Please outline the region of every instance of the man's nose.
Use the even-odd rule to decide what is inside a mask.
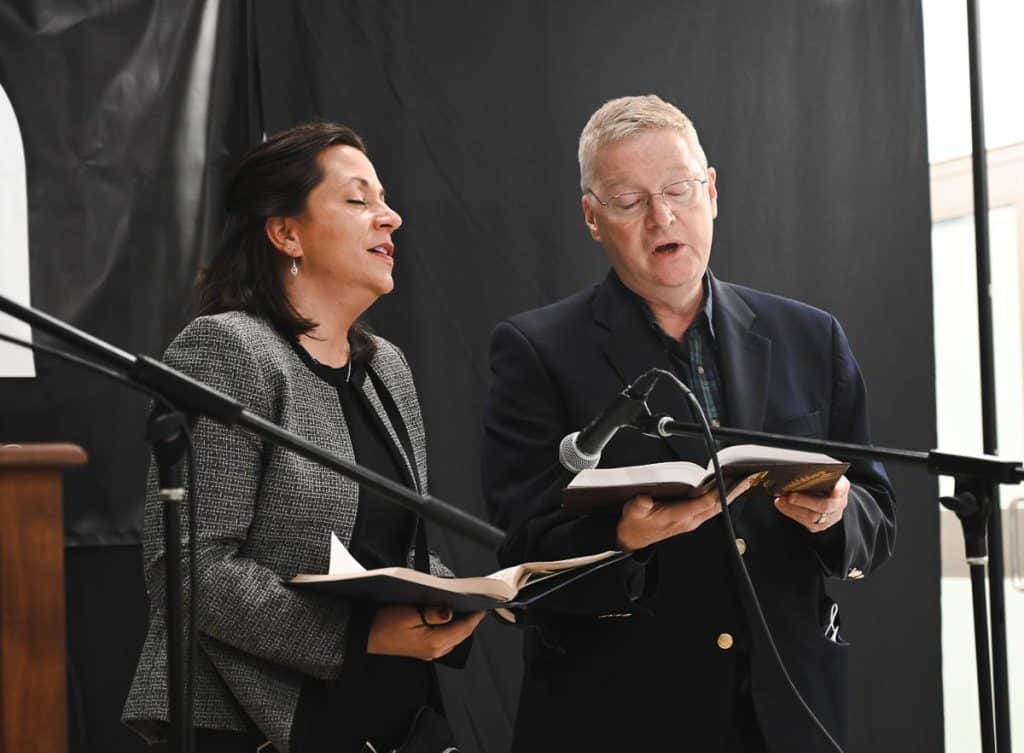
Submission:
[[[658,193],[649,195],[647,209],[647,218],[649,223],[657,227],[666,227],[675,221],[675,215],[668,203],[663,193]]]

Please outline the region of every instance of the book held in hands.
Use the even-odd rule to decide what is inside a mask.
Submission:
[[[648,495],[658,502],[698,497],[715,487],[714,467],[710,460],[706,467],[686,461],[671,461],[646,465],[585,470],[576,475],[563,492],[563,507],[576,512],[585,512],[609,505],[622,503],[637,495]],[[750,488],[763,487],[775,496],[792,492],[828,493],[848,469],[850,465],[823,454],[754,445],[738,445],[720,450],[718,456],[728,491],[744,478],[752,476]]]
[[[503,569],[486,576],[457,578],[437,576],[405,567],[391,567],[365,570],[332,532],[330,562],[327,574],[298,574],[286,583],[292,587],[381,603],[450,607],[454,612],[466,612],[479,610],[524,608],[570,582],[616,561],[623,556],[620,552],[613,551],[558,561],[524,563]]]

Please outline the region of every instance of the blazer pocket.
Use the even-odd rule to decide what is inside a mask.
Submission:
[[[768,431],[782,434],[806,437],[819,437],[824,436],[824,427],[820,409],[808,413],[787,418],[779,421],[774,429]]]

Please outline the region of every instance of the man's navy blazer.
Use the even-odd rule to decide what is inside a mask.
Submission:
[[[771,751],[831,751],[793,697],[754,623],[751,608],[733,570],[724,522],[717,516],[695,531],[661,542],[620,566],[586,577],[532,611],[525,634],[525,670],[513,751],[722,750],[732,710],[736,675],[749,677],[759,724]],[[485,416],[482,481],[492,519],[510,532],[500,557],[505,563],[569,557],[614,548],[618,508],[580,517],[561,510],[561,490],[571,477],[558,463],[558,441],[589,423],[622,388],[651,367],[672,368],[663,340],[645,316],[639,300],[611,273],[603,282],[554,304],[512,317],[496,327],[491,344],[492,381]],[[895,531],[893,492],[882,466],[855,461],[847,474],[852,484],[843,521],[815,535],[779,513],[765,491],[751,491],[730,506],[736,534],[769,626],[794,683],[831,734],[842,742],[846,734],[848,644],[825,629],[838,619],[824,587],[824,577],[857,578],[874,570],[892,554]],[[712,318],[725,407],[724,426],[857,443],[870,443],[865,385],[844,333],[834,316],[804,304],[709,277],[713,305]],[[605,449],[600,466],[611,467],[683,459],[706,463],[708,458],[700,437],[657,439],[622,429]],[[652,411],[690,421],[690,406],[676,388],[662,379],[648,401]]]

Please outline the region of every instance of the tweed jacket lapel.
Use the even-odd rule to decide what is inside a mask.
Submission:
[[[396,349],[388,343],[386,347],[379,347],[368,365],[369,369],[376,375],[394,403],[405,426],[413,452],[413,458],[409,457],[373,383],[369,376],[364,380],[361,388],[386,428],[390,439],[402,458],[409,477],[414,480],[416,490],[423,494],[428,493],[424,430],[420,410],[413,383],[410,378],[408,365]]]
[[[361,389],[382,422],[394,447],[403,461],[405,472],[408,478],[413,480],[416,490],[421,490],[418,477],[392,422],[377,392],[372,379],[368,377],[362,381]]]

